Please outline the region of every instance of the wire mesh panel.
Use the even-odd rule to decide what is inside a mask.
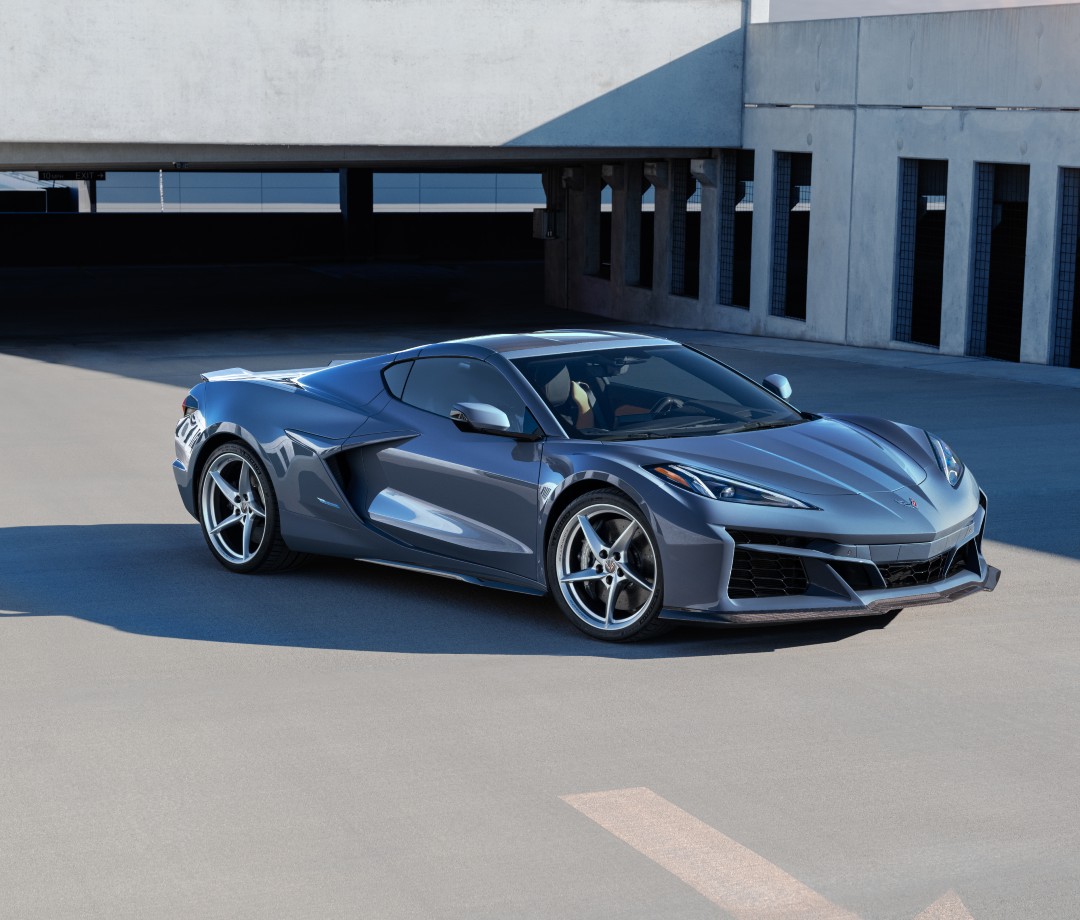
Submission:
[[[911,342],[912,309],[915,255],[915,238],[918,197],[918,161],[911,159],[900,159],[900,176],[897,239],[897,262],[893,340]]]
[[[1061,179],[1061,196],[1059,214],[1058,257],[1058,273],[1052,361],[1054,365],[1080,367],[1080,291],[1076,282],[1077,245],[1080,232],[1080,169],[1063,169]]]
[[[717,302],[721,304],[733,304],[734,246],[736,193],[736,152],[731,150],[722,152],[720,160],[717,231],[718,235],[718,279]]]
[[[973,273],[973,285],[971,311],[969,323],[967,355],[984,356],[986,348],[986,324],[991,252],[991,237],[993,226],[993,200],[994,164],[977,163],[975,167],[975,195]]]
[[[750,304],[751,267],[754,206],[754,185],[755,153],[751,150],[739,150],[736,155],[736,175],[737,189],[735,209],[732,304],[748,309]]]
[[[787,268],[791,187],[791,153],[777,152],[775,158],[773,216],[773,234],[770,314],[782,316],[786,314]]]
[[[698,184],[689,171],[689,161],[676,159],[672,164],[672,189],[673,205],[671,235],[671,294],[696,297],[698,293],[700,252],[700,216],[701,200]]]
[[[670,247],[671,255],[671,272],[670,293],[677,295],[684,295],[686,286],[686,261],[687,235],[686,204],[688,196],[688,187],[690,178],[686,161],[677,160],[672,162],[672,192],[673,204]]]
[[[753,185],[754,151],[728,150],[721,155],[718,226],[718,274],[717,303],[749,308],[749,277],[753,206]]]
[[[811,176],[812,162],[810,153],[791,154],[791,165],[787,251],[787,274],[785,294],[785,316],[805,320],[807,312],[807,294],[810,220],[811,208]]]

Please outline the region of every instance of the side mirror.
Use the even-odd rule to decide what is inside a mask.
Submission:
[[[771,374],[762,381],[764,387],[779,397],[785,400],[789,399],[792,394],[792,388],[788,380],[785,376],[778,374]]]
[[[450,414],[450,418],[460,430],[482,433],[505,434],[510,431],[510,421],[506,413],[496,407],[489,404],[475,403],[460,403],[454,405]]]

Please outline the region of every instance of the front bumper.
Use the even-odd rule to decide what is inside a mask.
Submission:
[[[695,623],[736,626],[779,624],[852,617],[882,615],[909,607],[948,603],[981,591],[991,591],[996,588],[1001,572],[996,567],[985,565],[985,570],[981,577],[969,572],[919,589],[905,588],[871,592],[853,598],[845,603],[832,606],[825,604],[807,609],[786,609],[743,611],[700,611],[665,609],[661,615],[662,619]]]
[[[952,602],[977,592],[995,590],[1001,571],[987,563],[981,552],[986,520],[986,498],[980,493],[976,512],[924,542],[847,544],[819,538],[789,537],[780,534],[715,528],[721,596],[707,604],[666,607],[661,615],[664,619],[721,625],[746,625],[794,622],[885,614],[902,608]]]

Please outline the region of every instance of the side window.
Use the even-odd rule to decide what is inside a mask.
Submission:
[[[413,365],[414,361],[404,361],[389,366],[383,370],[383,378],[386,386],[393,396],[400,399],[408,377]]]
[[[403,402],[448,419],[454,403],[482,403],[492,405],[504,411],[510,420],[514,432],[528,432],[536,427],[522,399],[498,370],[481,360],[465,358],[439,358],[417,359],[407,379],[402,397]]]

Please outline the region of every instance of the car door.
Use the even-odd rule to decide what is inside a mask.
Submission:
[[[395,397],[380,415],[395,428],[411,434],[365,453],[364,472],[367,514],[374,525],[415,548],[537,580],[536,557],[538,494],[542,442],[461,430],[449,417],[452,406],[459,403],[490,403],[508,414],[513,432],[523,435],[538,428],[522,399],[498,369],[476,357],[433,357],[416,359],[406,373],[396,369],[395,377],[405,377],[404,386],[392,385]]]

